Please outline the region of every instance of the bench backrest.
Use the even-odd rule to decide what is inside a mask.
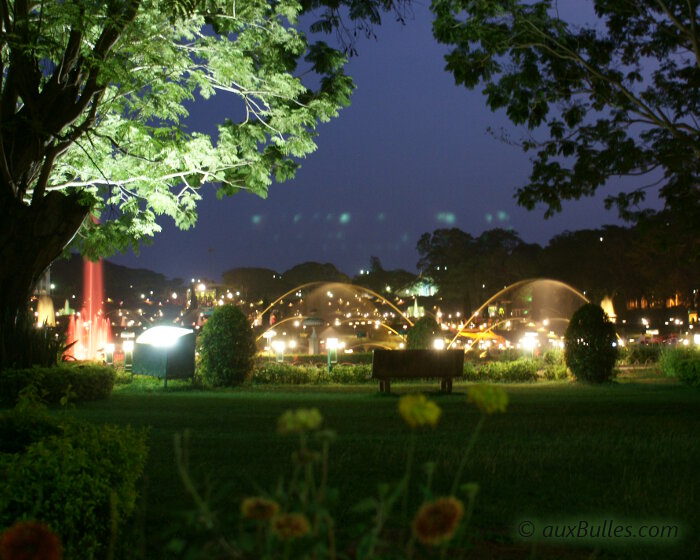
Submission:
[[[453,378],[462,376],[463,370],[464,354],[463,350],[423,350],[414,349],[410,350],[373,350],[372,373],[372,379],[413,378]]]

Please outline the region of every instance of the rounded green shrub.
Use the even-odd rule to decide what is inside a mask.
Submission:
[[[408,330],[406,347],[409,349],[429,349],[433,347],[433,341],[438,335],[440,329],[436,321],[430,317],[424,316],[415,323],[412,328]]]
[[[214,386],[235,386],[243,383],[249,379],[253,370],[256,350],[254,333],[246,316],[239,308],[233,305],[225,305],[217,308],[207,321],[198,340],[201,372],[205,381]]]
[[[614,368],[618,353],[616,332],[613,324],[600,306],[588,303],[584,305],[573,314],[565,334],[565,360],[566,364],[576,379],[593,383],[601,383],[611,379],[614,374]]]

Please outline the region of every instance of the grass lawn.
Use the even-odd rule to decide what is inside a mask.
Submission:
[[[700,391],[665,382],[652,372],[624,373],[615,384],[596,387],[561,382],[504,386],[511,400],[507,413],[488,417],[464,477],[480,484],[473,524],[478,533],[473,558],[691,558],[700,548],[699,468],[700,463]],[[398,395],[411,391],[427,392],[444,411],[437,428],[419,431],[415,465],[436,460],[436,485],[447,493],[462,450],[480,415],[465,399],[465,385],[456,385],[453,395],[437,394],[437,385],[392,384],[393,395],[380,395],[374,385],[342,386],[252,387],[218,392],[178,391],[176,382],[167,393],[144,381],[138,386],[117,388],[108,401],[79,405],[74,414],[89,421],[150,427],[150,453],[141,489],[141,503],[135,519],[133,558],[163,558],[170,537],[187,535],[186,522],[193,509],[174,468],[173,435],[190,429],[189,452],[190,469],[202,489],[206,488],[225,528],[231,513],[237,512],[242,495],[257,494],[260,487],[271,490],[280,476],[288,473],[295,440],[276,434],[276,419],[285,409],[316,406],[339,436],[331,449],[330,484],[339,490],[336,521],[340,530],[354,522],[350,508],[361,499],[376,494],[377,483],[397,480],[403,475],[410,432],[397,414]],[[538,544],[515,539],[521,521],[568,524],[581,520],[593,524],[608,520],[617,524],[658,523],[681,526],[683,538],[674,542],[609,539],[612,545]]]

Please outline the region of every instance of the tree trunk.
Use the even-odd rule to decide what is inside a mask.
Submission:
[[[13,322],[22,314],[27,312],[33,287],[46,269],[62,252],[78,231],[88,213],[88,208],[80,204],[78,194],[65,195],[57,192],[51,192],[34,205],[28,206],[11,198],[0,199],[0,320]]]

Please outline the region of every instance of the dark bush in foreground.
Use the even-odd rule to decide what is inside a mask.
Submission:
[[[105,399],[111,394],[115,380],[115,374],[112,368],[95,364],[62,364],[54,367],[38,367],[23,369],[10,369],[0,372],[0,403],[6,406],[14,405],[21,391],[31,385],[35,387],[44,401],[52,404],[59,403],[65,396],[71,401],[89,401]]]
[[[663,350],[660,355],[659,364],[662,370],[667,377],[672,377],[676,378],[683,383],[690,386],[700,386],[700,350],[689,348],[669,348]]]
[[[225,305],[217,308],[207,321],[198,340],[201,372],[206,382],[214,386],[235,386],[245,382],[250,378],[254,364],[254,357],[256,352],[255,339],[250,323],[244,313],[237,307],[233,305]]]
[[[612,379],[614,372],[614,368],[618,353],[615,328],[601,307],[594,304],[585,304],[574,313],[567,328],[565,335],[565,360],[567,365],[576,379],[594,383],[599,383]]]
[[[0,431],[4,436],[11,435],[15,451],[3,442],[0,459],[0,532],[19,520],[39,519],[59,535],[67,558],[107,558],[110,544],[115,544],[119,538],[119,530],[134,509],[136,497],[136,484],[144,468],[147,453],[146,432],[106,425],[95,426],[45,415],[35,409],[25,411],[20,408],[0,414]]]

